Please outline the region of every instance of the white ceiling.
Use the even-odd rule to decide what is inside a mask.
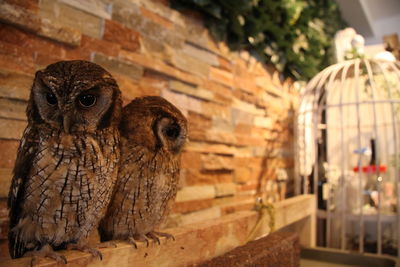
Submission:
[[[400,36],[400,0],[336,0],[339,5],[343,17],[349,25],[349,26],[354,28],[359,34],[363,35],[366,41],[366,45],[370,45],[382,43],[384,35],[396,33]]]

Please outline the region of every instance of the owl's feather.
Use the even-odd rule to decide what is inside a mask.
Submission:
[[[13,176],[8,198],[8,203],[10,222],[10,229],[12,229],[18,222],[21,215],[23,199],[26,181],[29,173],[33,158],[37,149],[38,137],[37,131],[30,126],[28,126],[25,131],[18,150],[17,158],[13,172]],[[9,244],[9,248],[12,258],[21,257],[26,251],[24,242],[17,233],[10,230],[8,236]]]

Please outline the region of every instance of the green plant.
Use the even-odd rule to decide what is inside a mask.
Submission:
[[[298,80],[308,80],[321,70],[332,63],[332,39],[337,30],[342,28],[346,25],[341,18],[337,4],[332,0],[171,0],[171,7],[180,10],[196,10],[204,16],[204,22],[206,26],[217,40],[226,41],[232,50],[247,49],[254,56],[264,62],[271,63],[281,72]]]

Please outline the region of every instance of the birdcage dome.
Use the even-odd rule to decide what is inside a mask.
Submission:
[[[400,104],[400,67],[399,62],[359,58],[354,60],[344,61],[329,67],[317,74],[306,86],[302,96],[297,118],[296,137],[296,156],[297,191],[305,193],[313,192],[318,195],[318,205],[320,210],[324,210],[324,218],[328,217],[325,242],[329,246],[345,248],[350,246],[349,239],[351,235],[349,217],[354,215],[360,227],[354,235],[359,237],[358,248],[362,251],[366,216],[375,216],[377,225],[377,252],[382,252],[382,218],[388,216],[399,225],[399,219],[395,211],[399,209],[398,196],[400,180],[399,176],[400,130],[399,126]],[[341,238],[333,238],[332,231],[341,233]],[[318,188],[325,182],[328,188]],[[372,203],[368,208],[368,200]]]

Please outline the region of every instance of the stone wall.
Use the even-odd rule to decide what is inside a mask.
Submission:
[[[202,24],[201,18],[194,14],[183,14],[169,8],[166,0],[92,0],[88,1],[68,0],[6,0],[0,2],[0,197],[1,238],[6,237],[6,201],[16,152],[26,121],[25,109],[35,71],[55,61],[78,59],[90,60],[103,66],[115,77],[122,91],[125,104],[137,96],[150,95],[161,95],[180,108],[189,120],[189,141],[182,155],[182,168],[179,193],[166,226],[175,226],[214,218],[243,209],[252,209],[256,195],[265,194],[273,201],[278,199],[275,169],[284,167],[291,177],[293,168],[292,133],[292,117],[298,98],[290,80],[283,81],[278,73],[271,67],[262,65],[246,52],[230,52],[225,43],[215,43]]]

